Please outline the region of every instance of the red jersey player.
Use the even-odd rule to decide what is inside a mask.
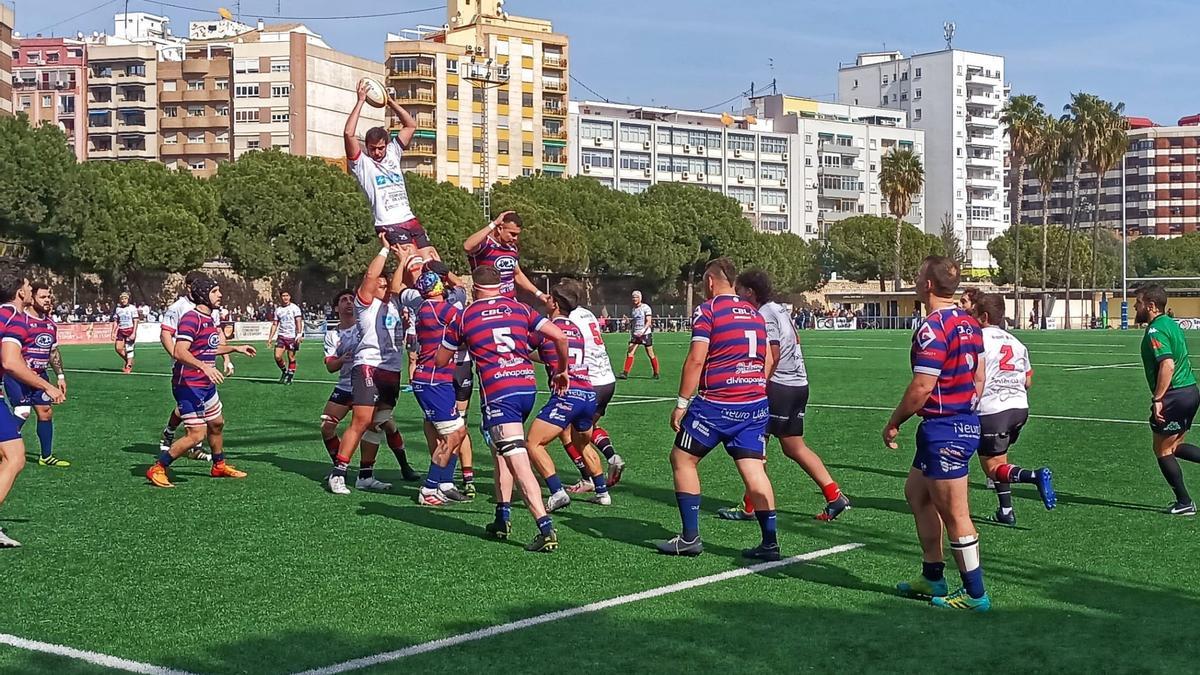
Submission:
[[[518,243],[523,224],[521,217],[513,211],[505,211],[489,224],[466,239],[463,246],[472,269],[485,265],[495,268],[500,277],[499,295],[515,299],[518,286],[539,299],[543,299],[544,295],[526,276],[520,267]]]

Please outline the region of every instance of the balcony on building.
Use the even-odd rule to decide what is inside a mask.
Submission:
[[[975,172],[977,173],[968,172],[966,178],[967,188],[980,187],[992,187],[999,188],[1001,185],[1001,178],[998,173],[990,172]]]
[[[404,172],[411,172],[426,178],[435,179],[435,170],[432,164],[426,163],[422,163],[414,165],[402,167]]]
[[[142,132],[147,133],[153,130],[148,124],[147,115],[141,111],[120,111],[117,116],[117,126],[120,131],[128,133],[137,132]]]
[[[394,56],[389,61],[389,78],[400,79],[436,80],[436,74],[433,56]]]
[[[546,99],[543,104],[543,116],[560,117],[565,118],[567,115],[567,107],[562,103],[560,99]]]
[[[976,84],[986,86],[999,86],[1001,83],[1001,72],[979,67],[968,66],[966,74],[966,81],[970,84]]]
[[[543,164],[565,165],[567,159],[567,155],[565,151],[554,151],[547,149],[543,155]]]
[[[431,130],[436,129],[436,117],[432,114],[419,114],[415,116],[418,129]]]
[[[990,133],[980,133],[969,134],[966,138],[966,145],[969,147],[996,148],[1000,142],[996,134]]]
[[[858,189],[837,188],[833,188],[822,186],[819,189],[820,196],[832,199],[851,199],[856,200],[860,198],[862,193],[861,183],[858,183]]]
[[[409,86],[403,86],[396,89],[396,95],[394,98],[396,102],[404,106],[432,106],[436,105],[436,97],[432,89]]]
[[[419,139],[415,137],[404,152],[404,157],[436,157],[437,152],[435,142],[430,139]],[[405,170],[413,170],[410,168],[405,166]]]
[[[542,82],[542,86],[543,90],[549,92],[566,93],[568,88],[567,83],[565,79],[557,78],[543,77]]]
[[[88,138],[88,157],[92,159],[98,159],[115,158],[116,154],[113,144],[111,135],[96,135],[94,134]]]
[[[146,90],[145,85],[139,84],[123,83],[117,86],[117,100],[122,103],[139,104],[143,104],[147,103]]]
[[[969,114],[966,119],[966,124],[968,128],[994,129],[998,128],[999,122],[998,117],[993,114]]]
[[[116,78],[112,67],[107,65],[101,65],[92,65],[89,71],[88,78],[89,84],[107,84],[111,85],[116,83]]]
[[[112,130],[114,122],[112,113],[108,111],[89,111],[88,118],[88,129],[90,133],[105,130]]]
[[[566,140],[567,138],[567,130],[564,124],[547,124],[543,126],[542,133],[543,138],[547,139]]]
[[[567,60],[561,51],[552,51],[548,50],[543,52],[543,68],[550,69],[562,70],[567,68]]]
[[[849,143],[832,139],[822,139],[818,145],[818,151],[824,153],[833,153],[851,156],[858,156],[863,149],[851,141]]]
[[[995,154],[988,152],[977,151],[969,153],[966,159],[966,166],[971,167],[990,169],[997,169],[1000,165],[1000,158]]]
[[[88,90],[88,103],[89,107],[111,107],[114,103],[113,91],[111,86],[103,85],[98,86],[94,85],[89,85]]]
[[[847,176],[856,177],[861,175],[862,170],[854,165],[832,165],[830,166],[822,165],[818,167],[818,176]]]

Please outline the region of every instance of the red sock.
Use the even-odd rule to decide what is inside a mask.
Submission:
[[[323,439],[325,447],[331,458],[335,458],[340,447],[340,439],[337,435]]]
[[[577,464],[581,462],[583,457],[580,451],[575,448],[573,444],[567,443],[564,447],[572,462]]]
[[[659,375],[660,370],[659,365],[659,360],[654,356],[651,360],[652,369],[655,376]]]
[[[751,499],[749,493],[745,493],[743,503],[743,510],[747,513],[752,514],[755,512],[755,508]]]
[[[386,439],[389,449],[394,451],[404,449],[404,443],[402,435],[397,429],[386,433]]]
[[[1012,470],[1016,469],[1015,465],[1005,464],[997,468],[994,474],[993,480],[996,482],[1007,483],[1012,482],[1010,479]]]
[[[841,496],[840,488],[836,482],[832,482],[820,488],[827,502],[832,502]]]
[[[630,372],[634,361],[634,357],[628,355],[624,363],[623,372],[627,374]]]
[[[463,466],[461,469],[462,476],[465,483],[469,483],[473,482],[474,478],[474,472],[472,467]]]
[[[288,366],[288,370],[290,374],[294,374],[296,370],[296,362],[291,362]]]

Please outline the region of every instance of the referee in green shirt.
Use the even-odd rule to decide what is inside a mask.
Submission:
[[[1152,392],[1150,423],[1153,434],[1153,448],[1161,471],[1174,492],[1176,501],[1167,511],[1171,515],[1194,516],[1197,509],[1187,490],[1177,458],[1200,463],[1200,447],[1182,442],[1200,407],[1200,390],[1191,368],[1185,335],[1174,319],[1166,314],[1167,296],[1165,289],[1160,284],[1141,287],[1136,293],[1136,322],[1147,325],[1140,350],[1147,380]]]

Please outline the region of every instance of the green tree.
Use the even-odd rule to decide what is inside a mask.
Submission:
[[[911,210],[913,197],[920,192],[924,181],[924,170],[919,156],[910,148],[901,149],[897,147],[888,152],[882,159],[879,180],[880,190],[887,202],[889,210],[896,220],[894,242],[894,263],[893,272],[894,290],[899,290],[901,282],[902,251],[901,246],[903,219]]]
[[[840,276],[852,281],[861,282],[878,279],[881,291],[885,290],[886,271],[895,265],[895,250],[894,235],[895,221],[877,216],[861,215],[838,221],[829,227],[824,253],[826,265]],[[901,275],[909,279],[914,279],[921,260],[928,255],[945,253],[939,237],[924,233],[911,224],[901,221]]]
[[[46,230],[51,227],[64,197],[71,177],[77,166],[64,134],[58,127],[47,123],[35,128],[30,125],[27,116],[22,113],[14,117],[0,116],[0,237],[13,238],[24,244],[37,244],[28,247],[33,262],[60,268],[71,262],[70,249],[72,241],[46,236]]]
[[[1023,182],[1029,157],[1036,143],[1039,132],[1046,116],[1045,108],[1034,95],[1022,94],[1010,98],[1005,104],[1001,117],[1010,146],[1009,197],[1010,223],[1017,226],[1021,221],[1021,202],[1023,194]],[[1024,266],[1020,262],[1024,236],[1014,240],[1017,245],[1015,252],[1017,277],[1013,280],[1015,293],[1016,312],[1018,316],[1022,316],[1021,302],[1019,290],[1022,284]]]
[[[942,218],[941,225],[940,238],[945,254],[961,265],[965,264],[966,258],[961,240],[956,233],[953,222],[949,213],[945,213]]]
[[[468,236],[481,228],[487,222],[479,206],[478,198],[465,190],[446,182],[438,182],[415,173],[407,173],[405,178],[411,205],[429,235],[431,243],[450,268],[465,274],[470,271],[462,244]],[[368,246],[367,261],[377,248],[373,239]]]
[[[1093,261],[1091,287],[1095,288],[1097,283],[1096,274],[1098,266],[1095,262],[1102,209],[1102,193],[1104,176],[1113,168],[1120,164],[1128,147],[1127,133],[1128,122],[1123,114],[1124,104],[1119,103],[1115,105],[1103,100],[1098,115],[1096,135],[1089,147],[1088,162],[1096,173],[1096,179],[1091,240]]]
[[[1047,291],[1048,240],[1050,197],[1053,191],[1054,181],[1064,175],[1067,160],[1065,147],[1067,142],[1064,124],[1048,114],[1043,119],[1034,138],[1032,151],[1030,155],[1031,169],[1038,180],[1042,199],[1041,277],[1043,298]]]

